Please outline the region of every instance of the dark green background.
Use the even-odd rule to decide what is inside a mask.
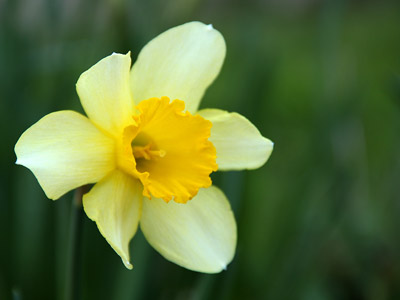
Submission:
[[[1,142],[0,165],[0,299],[62,299],[65,292],[65,277],[72,192],[55,202],[48,200],[30,171],[15,164],[14,145],[23,131],[46,114],[58,110],[71,109],[83,112],[74,87],[80,74],[101,59],[113,52],[131,52],[134,59],[145,43],[168,28],[193,20],[211,23],[224,35],[227,45],[227,57],[220,75],[205,95],[201,107],[214,107],[238,112],[249,118],[264,135],[275,142],[275,149],[268,163],[257,171],[231,172],[213,176],[214,182],[223,189],[231,201],[238,223],[238,244],[235,258],[226,271],[216,275],[200,274],[186,270],[165,260],[148,245],[140,232],[130,244],[134,271],[126,270],[119,258],[101,236],[93,222],[84,216],[82,236],[81,284],[83,299],[400,299],[400,1],[364,1],[272,0],[268,1],[188,0],[158,1],[0,0],[0,110]]]

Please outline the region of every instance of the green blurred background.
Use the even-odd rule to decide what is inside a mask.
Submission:
[[[56,110],[71,109],[83,112],[74,87],[79,75],[102,58],[113,52],[127,53],[131,49],[134,60],[145,43],[168,28],[193,20],[211,23],[224,35],[227,45],[227,57],[220,75],[206,93],[201,107],[214,107],[238,112],[249,118],[263,134],[275,142],[275,149],[268,163],[256,171],[231,172],[213,175],[214,182],[225,191],[231,202],[238,222],[238,244],[235,258],[226,271],[214,276],[188,271],[165,260],[148,245],[140,232],[130,244],[134,271],[126,270],[119,258],[101,236],[94,223],[83,216],[80,279],[83,299],[392,299],[400,299],[400,90],[400,1],[384,1],[255,0],[247,1],[209,0],[136,1],[120,0],[99,1],[89,0],[0,0],[0,106],[1,144],[0,167],[0,299],[64,299],[72,192],[55,202],[48,200],[29,170],[15,164],[14,145],[22,132],[43,116]]]

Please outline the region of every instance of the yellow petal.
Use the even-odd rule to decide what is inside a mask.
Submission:
[[[83,204],[85,211],[89,218],[96,222],[99,230],[103,236],[120,257],[127,268],[132,269],[129,253],[129,243],[136,232],[141,213],[142,193],[142,187],[139,181],[130,177],[119,171],[116,170],[99,182],[92,188],[90,192],[83,196]]]
[[[217,273],[226,268],[227,264],[232,260],[235,252],[237,235],[236,230],[236,222],[228,201],[225,196],[218,188],[213,186],[209,188],[200,190],[197,196],[185,204],[177,203],[173,201],[166,203],[162,200],[153,198],[150,200],[144,197],[142,216],[140,224],[143,232],[149,243],[162,255],[167,259],[185,268],[206,273]]]
[[[136,108],[142,113],[135,118],[138,125],[137,134],[133,139],[127,140],[132,147],[131,152],[136,161],[136,168],[139,173],[148,174],[148,177],[139,176],[144,186],[143,194],[148,197],[153,196],[157,198],[162,198],[166,201],[173,199],[177,202],[186,202],[197,194],[198,190],[202,187],[207,187],[211,186],[210,172],[218,170],[215,161],[215,148],[209,140],[211,123],[198,115],[194,116],[187,112],[183,114],[184,105],[183,101],[176,100],[170,103],[166,96],[161,99],[153,98],[141,102]]]
[[[187,110],[191,112],[195,112],[206,89],[211,84],[218,74],[220,70],[225,56],[226,48],[222,35],[211,26],[198,22],[191,22],[173,28],[161,34],[147,44],[140,53],[132,69],[131,83],[133,96],[136,103],[154,97],[168,96],[171,100],[179,99],[185,101]]]
[[[102,178],[115,167],[114,141],[105,135],[85,117],[73,111],[61,111],[47,115],[29,128],[22,134],[15,147],[15,152],[17,156],[17,163],[28,168],[33,172],[47,196],[51,199],[57,199],[65,193],[82,185],[96,182]]]
[[[263,137],[255,126],[251,122],[241,115],[236,113],[229,113],[225,111],[216,109],[205,109],[198,112],[204,118],[212,122],[211,136],[209,140],[213,143],[217,151],[217,163],[220,170],[229,170],[254,169],[263,165],[268,159],[273,149],[273,143],[268,139]]]
[[[134,105],[131,97],[129,83],[129,77],[131,62],[130,53],[123,55],[114,53],[100,61],[79,77],[77,84],[77,89],[83,108],[90,119],[99,126],[111,133],[117,135],[121,133],[123,128],[126,124],[131,123],[131,119]]]

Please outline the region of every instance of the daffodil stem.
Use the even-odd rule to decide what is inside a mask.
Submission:
[[[74,194],[73,201],[71,208],[70,231],[68,253],[66,273],[65,300],[71,300],[80,299],[81,265],[81,257],[82,223],[83,219],[82,198],[83,194],[87,192],[87,186],[83,186],[76,189]]]

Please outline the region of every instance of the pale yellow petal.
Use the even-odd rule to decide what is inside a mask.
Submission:
[[[235,219],[229,203],[225,196],[218,188],[211,186],[210,188],[200,189],[198,195],[185,204],[172,201],[168,203],[160,199],[153,198],[150,200],[144,197],[142,216],[140,224],[143,232],[149,243],[162,255],[167,259],[185,268],[206,273],[217,273],[226,268],[227,264],[232,260],[235,252],[237,235]]]
[[[81,75],[77,83],[77,91],[84,109],[89,118],[95,123],[112,134],[119,135],[125,125],[131,123],[132,114],[134,106],[130,92],[129,80],[130,68],[131,64],[130,53],[125,55],[113,53],[113,54],[103,59]]]
[[[129,252],[129,243],[136,232],[141,213],[142,197],[142,187],[139,181],[122,173],[121,171],[116,170],[99,182],[92,188],[90,192],[83,196],[83,204],[85,211],[89,218],[96,222],[99,230],[103,236],[121,258],[123,262],[128,269],[132,269]]]
[[[236,113],[230,113],[222,110],[214,109],[205,109],[197,112],[203,117],[213,123],[211,130],[211,136],[209,140],[213,143],[217,151],[217,163],[220,170],[229,170],[254,169],[263,165],[268,159],[273,149],[273,143],[268,139],[263,137],[255,126],[247,119],[241,115]]]
[[[29,128],[22,134],[15,147],[15,152],[17,156],[17,163],[28,168],[33,172],[47,196],[51,199],[57,199],[67,192],[82,185],[97,182],[115,168],[114,141],[105,135],[83,115],[72,111],[61,111],[48,114]]]
[[[221,68],[225,55],[226,49],[225,42],[221,34],[210,25],[206,25],[199,22],[191,22],[173,28],[161,34],[148,43],[141,51],[132,69],[131,83],[133,96],[136,103],[154,97],[160,98],[166,96],[173,100],[178,99],[186,102],[186,109],[191,112],[195,112],[206,89],[211,84],[218,74]]]

